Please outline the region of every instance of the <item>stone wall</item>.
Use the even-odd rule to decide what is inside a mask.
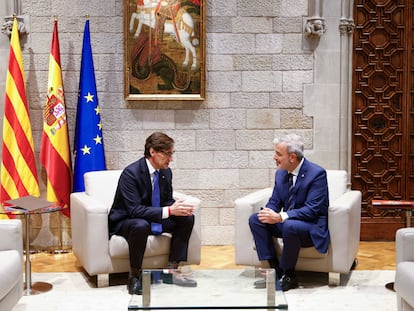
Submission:
[[[308,0],[226,0],[207,0],[206,41],[206,100],[202,102],[149,102],[128,104],[123,97],[123,4],[121,0],[91,1],[40,0],[22,0],[22,14],[30,17],[30,35],[23,50],[29,103],[37,158],[39,150],[42,127],[42,110],[46,95],[49,56],[54,16],[58,18],[62,70],[71,139],[72,144],[76,110],[83,31],[85,15],[89,14],[92,47],[108,169],[119,169],[142,156],[145,138],[153,131],[163,130],[176,140],[176,154],[172,165],[175,189],[199,197],[202,201],[202,240],[205,245],[225,245],[234,243],[234,219],[233,200],[259,188],[271,186],[274,174],[273,149],[272,141],[275,135],[288,132],[300,133],[306,140],[306,156],[330,169],[339,169],[339,122],[340,118],[339,99],[339,32],[340,0],[325,1],[327,32],[319,39],[311,39],[304,35],[304,26],[308,17]],[[1,34],[1,67],[7,58],[8,48]],[[4,86],[5,74],[0,75],[0,85]],[[12,13],[0,11],[1,17]]]

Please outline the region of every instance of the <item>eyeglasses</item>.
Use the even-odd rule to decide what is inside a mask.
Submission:
[[[160,153],[161,153],[168,157],[172,157],[174,155],[175,151],[167,151],[169,152],[165,151],[160,151]]]

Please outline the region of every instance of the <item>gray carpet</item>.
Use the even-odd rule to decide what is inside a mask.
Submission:
[[[396,298],[395,293],[388,290],[384,287],[385,283],[393,281],[395,271],[353,271],[349,276],[341,279],[341,287],[328,287],[327,282],[327,274],[319,273],[299,273],[300,288],[286,292],[285,297],[287,301],[289,310],[311,311],[318,310],[339,310],[387,311],[396,310]],[[127,310],[130,299],[125,285],[117,285],[123,282],[123,278],[111,280],[114,285],[106,288],[95,288],[88,278],[81,273],[33,273],[31,282],[48,282],[53,284],[53,290],[42,294],[29,296],[23,296],[12,311],[55,311],[59,310],[70,311],[96,310],[105,311]]]

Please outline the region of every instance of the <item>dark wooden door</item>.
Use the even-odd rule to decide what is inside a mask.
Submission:
[[[353,58],[353,80],[352,111],[353,115],[352,150],[352,187],[363,192],[361,240],[394,240],[396,229],[405,226],[405,214],[401,212],[383,211],[372,207],[371,199],[414,200],[414,110],[413,93],[414,89],[413,64],[413,0],[354,0],[354,18],[355,22]]]

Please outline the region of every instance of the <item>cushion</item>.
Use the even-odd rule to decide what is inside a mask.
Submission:
[[[328,253],[324,253],[324,254],[318,252],[315,247],[311,246],[313,247],[302,247],[300,250],[299,257],[302,258],[309,258],[318,259],[323,258],[328,256]],[[274,239],[276,243],[276,249],[278,254],[280,255],[283,247],[283,242],[281,238],[274,238]]]
[[[152,235],[148,237],[146,249],[144,257],[151,256],[168,255],[170,247],[171,239],[171,234],[167,233],[164,233],[158,236],[154,236]],[[129,251],[128,244],[125,238],[121,236],[117,235],[113,235],[109,242],[109,252],[111,257],[116,258],[129,258]]]
[[[347,172],[342,170],[327,170],[327,179],[328,183],[329,199],[330,203],[334,202],[337,199],[343,194],[348,191],[348,179]]]
[[[122,170],[104,170],[102,171],[97,171],[89,172],[85,173],[84,177],[85,187],[85,193],[100,202],[106,205],[111,206],[114,198],[118,183]]]
[[[0,251],[0,261],[1,265],[0,270],[0,300],[9,293],[12,288],[17,284],[22,276],[22,271],[21,258],[19,252],[15,250],[9,250],[5,251]]]

